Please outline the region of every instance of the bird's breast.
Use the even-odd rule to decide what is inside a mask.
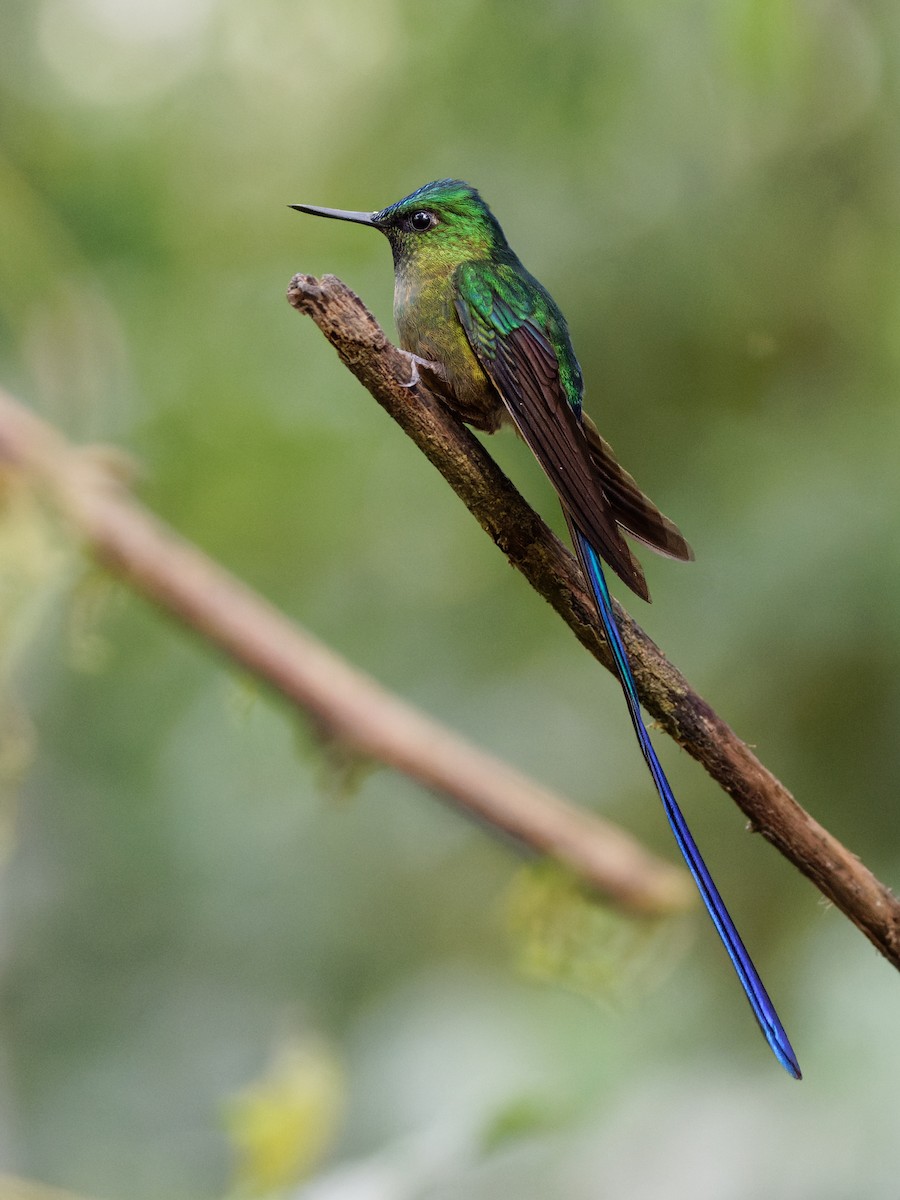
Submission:
[[[442,365],[442,376],[435,381],[435,388],[447,403],[465,422],[487,432],[494,432],[505,418],[505,409],[472,350],[455,308],[452,278],[421,279],[406,273],[398,273],[395,283],[394,314],[401,347],[421,358]]]

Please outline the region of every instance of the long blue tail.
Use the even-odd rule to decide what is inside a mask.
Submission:
[[[598,555],[579,531],[573,526],[576,548],[590,584],[623,690],[640,747],[649,768],[677,843],[739,978],[760,1028],[778,1060],[794,1078],[801,1079],[801,1072],[795,1054],[769,997],[702,858],[657,757],[642,719],[636,686],[614,614],[606,582]]]

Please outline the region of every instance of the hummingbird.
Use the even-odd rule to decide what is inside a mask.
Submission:
[[[378,212],[357,212],[299,204],[289,206],[297,211],[369,226],[386,235],[392,250],[395,279],[393,310],[401,347],[411,359],[411,387],[424,371],[427,383],[464,422],[489,434],[510,423],[529,446],[557,493],[614,662],[634,730],[678,846],[728,954],[762,1032],[779,1062],[796,1079],[802,1078],[799,1064],[773,1005],[704,862],[656,754],[643,719],[636,684],[613,609],[601,559],[643,600],[650,600],[643,569],[625,539],[625,534],[663,555],[686,562],[694,556],[679,529],[640,490],[582,408],[584,383],[564,316],[545,288],[528,272],[509,245],[499,223],[476,189],[461,180],[445,179],[429,183]]]

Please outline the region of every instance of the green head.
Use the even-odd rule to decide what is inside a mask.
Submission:
[[[395,266],[398,270],[410,268],[426,271],[454,265],[472,259],[496,258],[510,251],[501,228],[476,189],[459,180],[442,180],[426,184],[398,202],[374,213],[354,212],[302,205],[289,206],[299,211],[371,226],[385,234],[391,245]]]

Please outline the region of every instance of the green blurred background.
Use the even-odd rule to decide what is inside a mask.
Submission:
[[[391,257],[381,237],[290,213],[290,201],[374,210],[433,178],[455,175],[479,185],[520,255],[566,311],[587,381],[587,405],[627,466],[694,544],[693,566],[645,558],[655,606],[625,600],[686,675],[824,823],[890,884],[898,878],[900,494],[900,10],[894,0],[480,0],[144,0],[2,0],[0,21],[0,380],[76,440],[116,443],[140,463],[139,493],[158,513],[356,663],[451,726],[675,857],[616,686],[489,544],[448,488],[282,298],[293,271],[340,273],[391,329]],[[542,891],[514,855],[403,779],[376,771],[347,786],[296,717],[139,599],[87,568],[58,527],[13,487],[0,531],[0,771],[4,785],[0,1020],[0,1169],[95,1197],[164,1200],[268,1189],[310,1200],[697,1198],[897,1198],[900,982],[859,933],[761,840],[686,754],[657,738],[673,783],[796,1045],[807,1079],[792,1085],[767,1052],[703,913],[651,927],[593,913],[552,980],[520,969],[550,957],[510,916]],[[556,503],[523,446],[504,433],[489,448],[557,527]],[[569,901],[556,897],[549,912],[566,927]]]

